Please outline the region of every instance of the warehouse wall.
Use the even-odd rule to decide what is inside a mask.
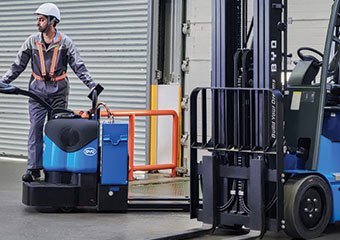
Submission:
[[[298,48],[305,46],[314,48],[322,52],[323,52],[324,44],[326,37],[327,28],[330,15],[331,7],[333,0],[325,0],[321,1],[315,0],[299,0],[297,1],[289,1],[288,10],[288,16],[291,18],[292,24],[289,24],[288,29],[288,52],[293,54],[293,61],[298,59],[296,52]],[[291,69],[294,65],[293,64],[289,66]]]
[[[87,66],[95,81],[103,85],[105,89],[99,99],[105,102],[113,109],[147,109],[148,91],[146,78],[147,38],[147,6],[148,0],[99,0],[95,1],[55,0],[54,2],[61,10],[61,21],[57,29],[73,38]],[[4,74],[14,59],[16,54],[24,40],[32,33],[36,32],[34,10],[45,1],[1,0],[0,5],[0,75]],[[27,111],[27,98],[19,96],[5,96],[0,94],[0,155],[26,156],[26,144],[29,125]],[[71,85],[70,102],[69,108],[86,110],[90,108],[91,101],[86,97],[89,91],[69,68],[69,76]],[[145,119],[138,119],[136,125],[136,139],[135,158],[137,162],[144,162],[146,158],[146,141],[147,135]],[[30,66],[13,84],[22,88],[27,89],[30,73]]]
[[[196,87],[205,87],[210,86],[211,80],[211,59],[212,55],[211,51],[212,47],[211,21],[212,1],[200,0],[190,1],[187,1],[187,18],[190,22],[190,32],[186,38],[186,57],[189,58],[189,71],[185,74],[184,87],[185,95],[190,96],[191,91]],[[186,166],[189,167],[190,156],[189,151],[189,144],[190,138],[188,138],[183,150],[183,161]],[[190,127],[189,104],[187,110],[183,112],[184,118],[184,128],[183,132],[190,133]]]

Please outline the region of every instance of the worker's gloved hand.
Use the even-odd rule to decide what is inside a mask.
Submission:
[[[92,96],[94,91],[96,90],[97,94],[98,97],[100,94],[104,89],[100,84],[98,84],[93,88],[92,88],[88,96],[88,98],[92,100]]]
[[[9,87],[7,86],[9,85],[4,82],[0,81],[0,88],[4,88]]]
[[[5,83],[0,81],[0,91],[1,93],[10,94],[17,94],[17,92],[18,88],[9,84]]]

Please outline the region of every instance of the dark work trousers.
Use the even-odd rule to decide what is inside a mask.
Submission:
[[[27,169],[42,169],[43,138],[43,133],[44,125],[46,118],[47,114],[47,110],[39,103],[30,97],[29,102],[29,109],[30,125],[28,141],[28,154]],[[68,99],[68,95],[69,91],[68,80],[64,80],[56,82],[51,82],[39,81],[35,80],[36,83],[30,84],[30,91],[34,93],[44,100],[53,107],[53,109],[59,108],[63,109],[67,109]]]

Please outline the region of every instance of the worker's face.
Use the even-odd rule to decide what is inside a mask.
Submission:
[[[37,28],[38,26],[38,31],[40,32],[44,32],[48,27],[48,20],[46,16],[42,15],[37,15],[36,22]]]

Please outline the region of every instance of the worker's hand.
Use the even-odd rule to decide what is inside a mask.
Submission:
[[[89,114],[88,111],[78,110],[73,110],[74,114],[79,115],[83,118],[89,118]]]
[[[100,94],[104,89],[100,84],[97,84],[96,86],[92,88],[88,96],[88,98],[92,100],[92,96],[94,91],[96,90],[97,94],[98,97]]]
[[[16,87],[12,85],[8,84],[4,82],[0,82],[0,92],[6,94],[18,94],[19,89]]]
[[[82,115],[84,112],[85,111],[79,110],[73,110],[74,114],[78,115]]]

